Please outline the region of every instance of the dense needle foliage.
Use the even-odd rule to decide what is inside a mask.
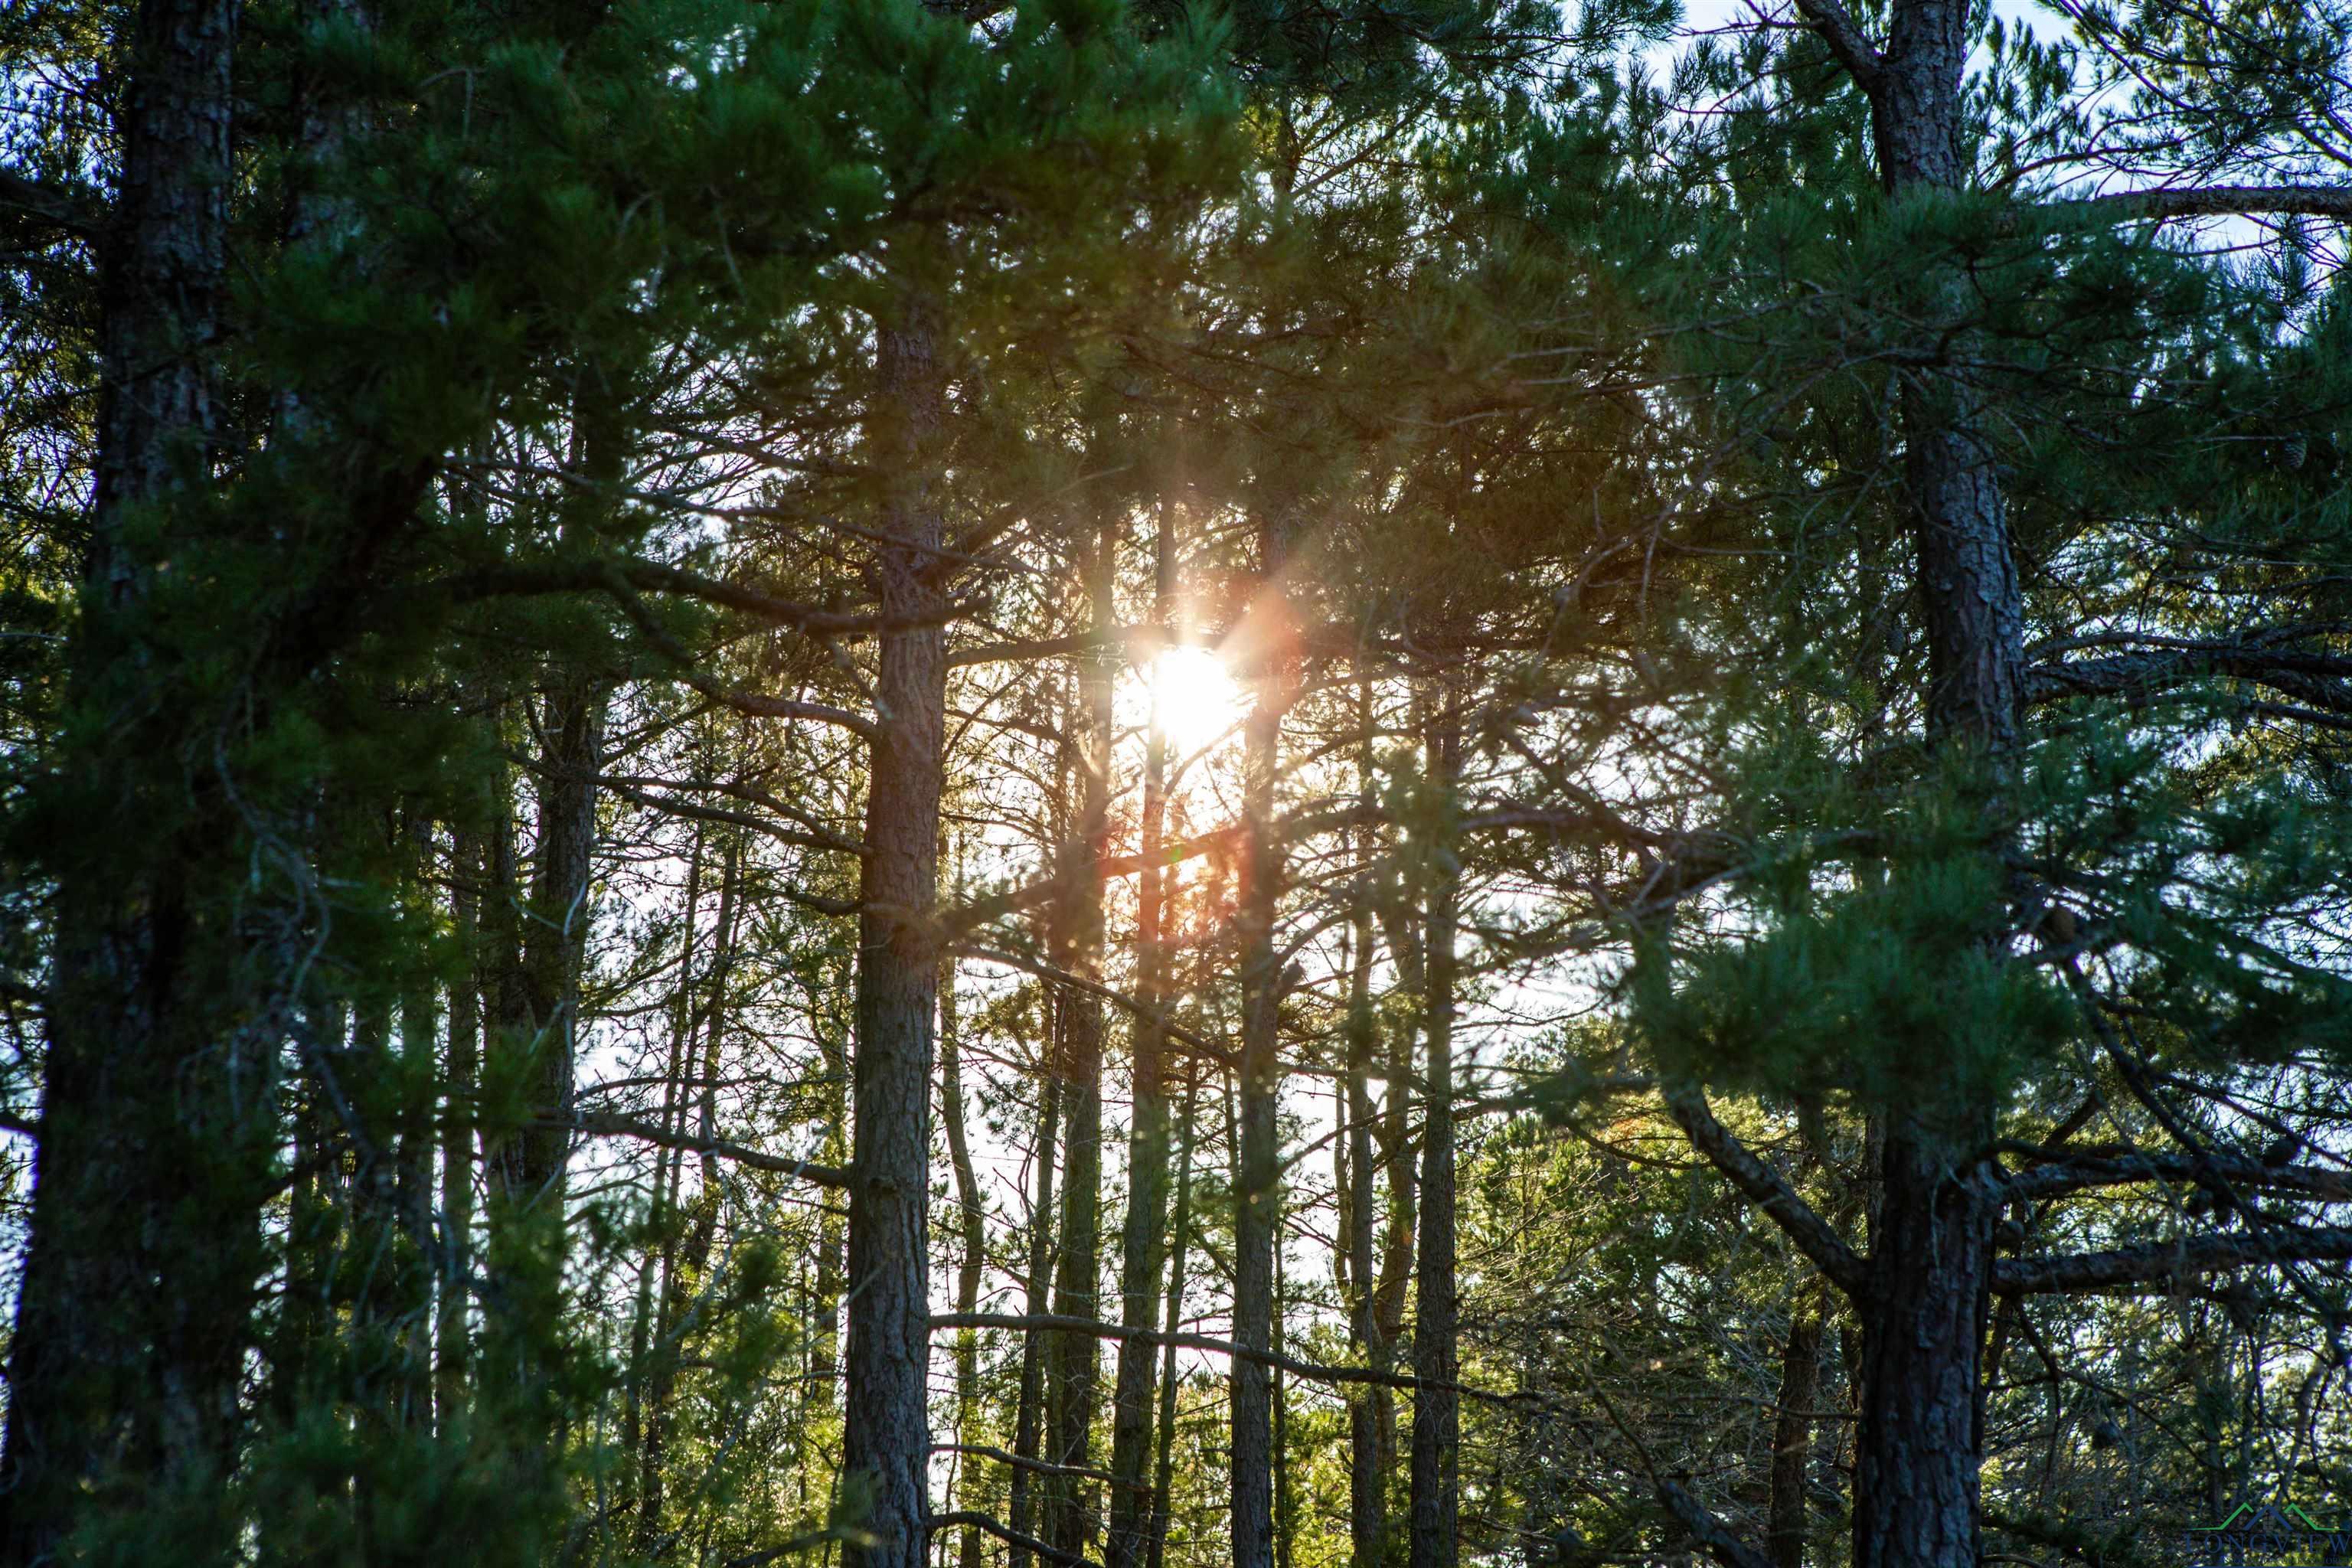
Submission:
[[[25,0],[0,20],[0,1174],[8,1282],[0,1563],[1050,1564],[1549,1568],[1711,1558],[1733,1568],[2168,1563],[2232,1512],[2352,1527],[2352,14],[2340,0],[2002,4],[1474,0]],[[2264,1549],[2330,1562],[2324,1531]]]

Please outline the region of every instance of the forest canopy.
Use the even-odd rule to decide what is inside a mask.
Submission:
[[[2352,78],[2348,0],[17,0],[0,21],[0,1564],[1245,1568],[1945,1568],[2352,1558]]]

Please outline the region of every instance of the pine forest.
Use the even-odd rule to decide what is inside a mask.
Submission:
[[[2352,1561],[2352,0],[9,0],[0,37],[0,1568],[2147,1568]]]

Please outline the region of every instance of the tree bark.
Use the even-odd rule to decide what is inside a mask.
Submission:
[[[1055,1312],[1092,1319],[1099,1315],[1102,1079],[1106,1017],[1102,998],[1087,992],[1064,996],[1066,1132]],[[1103,933],[1103,885],[1093,868],[1107,857],[1113,734],[1112,686],[1122,656],[1107,646],[1082,658],[1078,665],[1077,766],[1079,795],[1076,838],[1083,850],[1073,861],[1055,913],[1057,963],[1087,982],[1098,980]],[[1089,1336],[1061,1335],[1050,1341],[1049,1458],[1068,1472],[1087,1468],[1099,1379],[1098,1346]],[[1083,1554],[1094,1531],[1093,1485],[1074,1472],[1049,1476],[1045,1539],[1065,1553]],[[1100,636],[1118,626],[1114,574],[1116,533],[1108,527],[1097,527],[1083,565],[1091,630]]]
[[[1053,1257],[1053,1232],[1061,1084],[1057,1077],[1048,1072],[1044,1082],[1035,1154],[1036,1185],[1032,1218],[1025,1292],[1027,1313],[1033,1317],[1044,1314],[1049,1302],[1048,1283]],[[1015,1414],[1014,1455],[1024,1461],[1039,1458],[1045,1346],[1041,1331],[1033,1330],[1024,1335]],[[1012,1531],[1024,1538],[1030,1534],[1032,1509],[1030,1470],[1018,1464],[1011,1469],[1009,1507]],[[1029,1551],[1016,1542],[1012,1546],[1012,1568],[1027,1568]],[[1049,1041],[1058,1029],[1048,1021]]]
[[[1278,1227],[1278,1013],[1283,984],[1275,927],[1284,870],[1283,849],[1273,829],[1280,728],[1287,695],[1283,629],[1270,625],[1262,630],[1255,658],[1252,709],[1244,725],[1244,837],[1236,913],[1243,1012],[1234,1205],[1234,1340],[1245,1348],[1265,1352],[1271,1346],[1275,1255]],[[1273,1468],[1270,1370],[1255,1360],[1236,1360],[1231,1370],[1231,1549],[1235,1568],[1274,1568]],[[1281,616],[1276,526],[1266,521],[1260,531],[1261,613],[1270,620]]]
[[[151,690],[122,710],[143,714],[144,737],[110,731],[82,769],[100,810],[86,856],[59,874],[36,1186],[10,1357],[0,1552],[16,1563],[49,1556],[75,1525],[180,1507],[190,1525],[178,1542],[194,1558],[226,1550],[216,1486],[235,1459],[253,1289],[263,1267],[259,1222],[275,1131],[266,1075],[269,1047],[205,991],[236,968],[194,880],[233,837],[234,814],[212,784],[160,836],[132,777],[181,753],[169,731],[182,717],[166,694]],[[68,669],[68,710],[87,712],[120,699],[121,681],[155,681],[142,619],[170,530],[148,537],[136,517],[202,479],[214,404],[206,363],[224,286],[231,169],[232,68],[236,6],[228,0],[147,0],[137,7],[123,73],[121,185],[101,250],[98,325],[100,384],[93,510],[83,576],[84,617]]]
[[[1374,1113],[1369,1081],[1378,1034],[1371,1002],[1374,934],[1371,902],[1368,889],[1355,900],[1350,926],[1350,963],[1346,1022],[1346,1224],[1341,1240],[1348,1267],[1351,1341],[1360,1362],[1381,1373],[1390,1371],[1390,1338],[1381,1331],[1376,1305]],[[1394,1432],[1393,1394],[1376,1384],[1349,1390],[1349,1515],[1354,1568],[1381,1568],[1387,1533],[1387,1477],[1382,1434]],[[1370,694],[1360,685],[1359,794],[1368,805],[1371,795]],[[1370,859],[1370,830],[1366,828],[1359,857]]]
[[[1128,1147],[1129,1193],[1121,1240],[1121,1324],[1146,1329],[1154,1321],[1166,1251],[1169,1175],[1169,1123],[1163,1032],[1157,1019],[1168,1003],[1165,985],[1163,853],[1167,801],[1168,742],[1155,683],[1148,735],[1139,849],[1142,865],[1138,888],[1137,987],[1146,1012],[1132,1026],[1131,1117]],[[1139,1340],[1125,1340],[1118,1346],[1114,1395],[1110,1500],[1104,1568],[1135,1568],[1148,1543],[1150,1494],[1143,1485],[1152,1444],[1155,1350]],[[1154,621],[1166,626],[1175,612],[1175,560],[1171,505],[1162,502],[1156,531]]]
[[[1961,1568],[1979,1560],[1980,1447],[1976,1402],[1998,1209],[1983,1159],[1999,1108],[1982,1103],[1920,1108],[1888,1119],[1873,1233],[1853,1522],[1854,1568]],[[1926,372],[1907,381],[1901,398],[1906,498],[1911,515],[1929,659],[1928,737],[1941,753],[1970,755],[1986,772],[1995,797],[2016,764],[2023,681],[2023,605],[2002,498],[1977,395],[1964,376]],[[1965,0],[1896,0],[1890,16],[1887,48],[1866,79],[1884,184],[1895,200],[1960,190],[1971,175],[1962,89],[1970,10]],[[1970,308],[1964,279],[1952,276],[1946,290],[1957,322]]]
[[[441,1149],[442,1230],[440,1295],[436,1332],[436,1424],[448,1430],[465,1408],[470,1360],[469,1303],[475,1178],[475,1111],[481,1045],[481,992],[477,952],[480,880],[484,870],[483,843],[473,832],[460,830],[453,839],[451,912],[454,935],[466,966],[450,985]]]
[[[1177,1177],[1171,1233],[1165,1318],[1166,1342],[1160,1372],[1160,1405],[1157,1422],[1157,1448],[1146,1553],[1147,1568],[1163,1568],[1172,1496],[1177,1385],[1175,1337],[1181,1329],[1190,1226],[1197,1083],[1189,1077],[1184,1089],[1177,1157]]]
[[[1774,1568],[1804,1568],[1808,1503],[1805,1496],[1822,1336],[1822,1307],[1810,1286],[1792,1310],[1782,1360],[1769,1478],[1767,1542]]]
[[[1424,1026],[1427,1056],[1414,1339],[1414,1372],[1424,1382],[1413,1398],[1410,1561],[1412,1568],[1451,1568],[1457,1561],[1459,1400],[1452,1386],[1458,1381],[1453,1027],[1455,1001],[1459,875],[1450,842],[1430,847],[1426,895]],[[1459,731],[1449,711],[1433,729],[1429,748],[1433,776],[1440,788],[1451,792],[1458,763]]]
[[[875,689],[877,731],[872,745],[861,887],[848,1235],[848,1304],[845,1469],[865,1501],[862,1537],[845,1552],[853,1568],[920,1568],[926,1558],[929,1323],[928,1283],[930,1107],[940,943],[933,927],[945,730],[945,635],[935,616],[939,595],[932,582],[944,531],[928,467],[945,411],[936,315],[929,303],[908,298],[894,319],[877,323],[877,447],[892,479],[872,574],[884,617],[933,622],[882,635]]]
[[[954,1184],[962,1250],[957,1279],[957,1310],[966,1314],[976,1312],[985,1261],[985,1214],[969,1142],[961,1069],[959,1017],[953,959],[944,962],[940,981],[940,1056],[942,1107]],[[956,1408],[955,1441],[961,1446],[974,1443],[979,1415],[977,1330],[958,1330],[955,1344]],[[982,1532],[974,1525],[963,1529],[959,1553],[960,1568],[979,1568]],[[961,1506],[950,1497],[950,1507]]]

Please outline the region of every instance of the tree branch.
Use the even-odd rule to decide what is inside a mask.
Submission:
[[[656,1125],[614,1112],[587,1112],[569,1118],[546,1118],[540,1124],[597,1136],[628,1137],[660,1146],[692,1152],[708,1153],[760,1170],[781,1173],[829,1188],[846,1189],[851,1185],[851,1173],[839,1167],[767,1153],[723,1140],[670,1131]]]
[[[1659,1500],[1709,1553],[1727,1568],[1771,1568],[1771,1564],[1752,1548],[1742,1542],[1709,1510],[1675,1480],[1663,1478],[1654,1484]]]
[[[1095,1338],[1206,1351],[1274,1368],[1307,1379],[1327,1383],[1370,1384],[1407,1390],[1435,1388],[1498,1405],[1518,1405],[1527,1397],[1498,1394],[1461,1384],[1380,1372],[1373,1369],[1303,1362],[1279,1353],[1245,1347],[1228,1341],[1186,1332],[1173,1333],[1062,1314],[1012,1315],[982,1312],[935,1313],[929,1319],[931,1330],[991,1329],[1015,1331],[1056,1331],[1088,1334]]]
[[[69,234],[84,237],[95,236],[104,226],[105,212],[84,193],[5,167],[0,167],[0,207],[13,208]]]
[[[1867,1265],[1806,1202],[1776,1173],[1757,1157],[1715,1118],[1702,1090],[1688,1083],[1664,1092],[1666,1106],[1696,1151],[1771,1217],[1823,1275],[1856,1301],[1867,1298],[1870,1289]]]
[[[2002,1294],[2088,1292],[2126,1284],[2183,1279],[2210,1271],[2250,1264],[2263,1265],[2306,1261],[2352,1259],[2352,1228],[2282,1226],[2240,1236],[2208,1235],[2150,1247],[2089,1253],[2010,1258],[1996,1262],[1992,1289]]]
[[[1839,0],[1797,0],[1798,9],[1865,93],[1875,94],[1884,74],[1884,60]]]
[[[2004,1192],[2012,1198],[2034,1200],[2093,1188],[2153,1181],[2189,1182],[2197,1180],[2201,1170],[2218,1175],[2233,1185],[2295,1194],[2328,1202],[2352,1201],[2352,1173],[2312,1165],[2265,1166],[2252,1161],[2123,1153],[2046,1150],[2035,1145],[2007,1144],[2004,1151],[2032,1155],[2050,1162],[2017,1173],[2005,1181]]]
[[[2061,200],[2049,205],[2056,212],[2080,211],[2091,216],[2116,222],[2232,216],[2309,216],[2352,221],[2352,187],[2334,185],[2249,186],[2231,185],[2166,188],[2113,193],[2094,197]]]
[[[961,1525],[975,1527],[1048,1561],[1073,1568],[1097,1568],[1093,1562],[1080,1554],[1065,1551],[1031,1536],[1015,1531],[987,1514],[970,1510],[958,1510],[928,1515],[925,1521],[927,1530],[934,1531]]]

